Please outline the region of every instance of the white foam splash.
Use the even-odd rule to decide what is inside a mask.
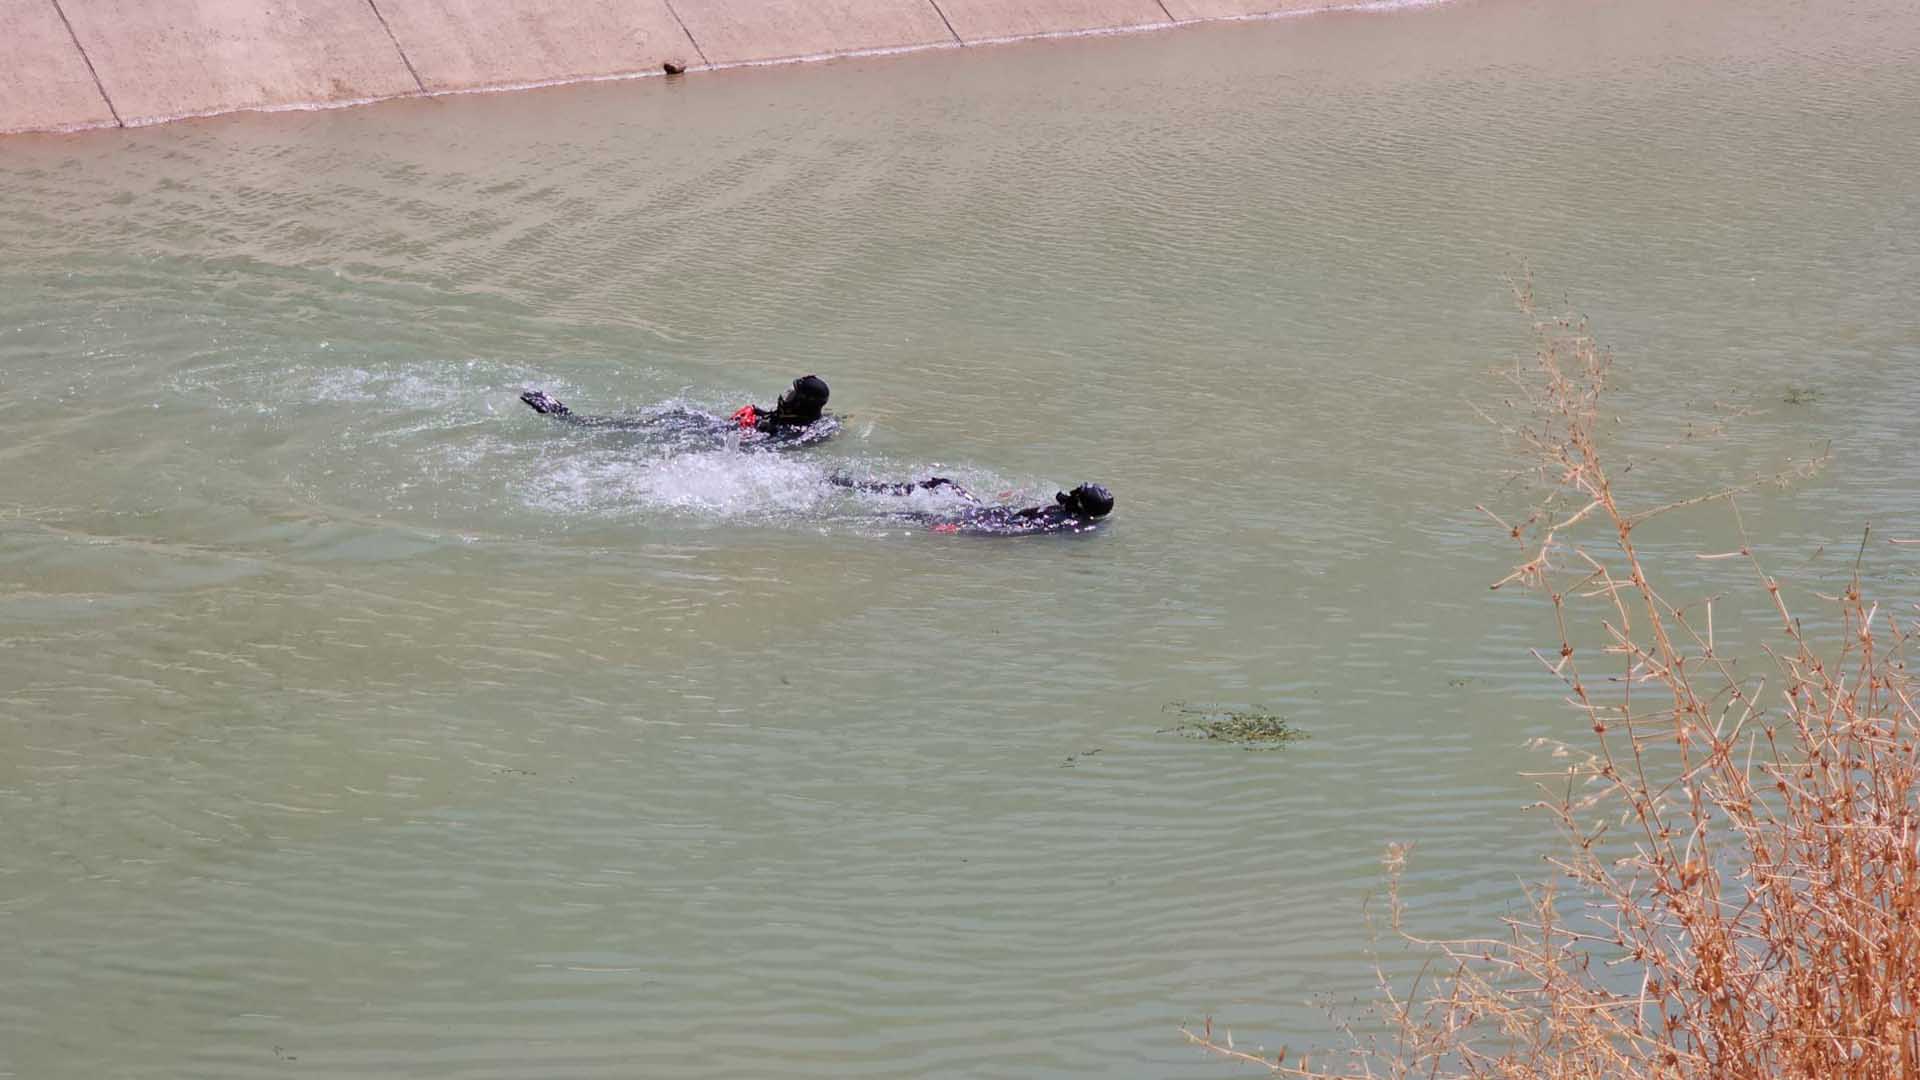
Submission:
[[[891,484],[947,475],[986,503],[1042,502],[1051,492],[966,466],[906,461],[855,453],[875,425],[824,446],[785,452],[741,446],[735,436],[717,444],[664,423],[659,431],[581,428],[526,414],[510,396],[525,385],[549,386],[565,396],[573,386],[508,363],[486,361],[369,363],[222,366],[185,372],[177,385],[192,396],[250,400],[274,417],[266,423],[291,430],[314,424],[317,409],[330,435],[295,466],[320,497],[453,521],[520,507],[552,518],[642,523],[657,518],[864,529],[904,514],[955,514],[970,504],[947,488],[897,495],[851,489],[830,482],[834,476]],[[708,395],[683,388],[675,397],[642,407],[607,405],[609,412],[661,416],[688,409],[714,412],[711,402],[741,400],[740,393]]]
[[[349,369],[331,369],[315,372],[310,384],[309,400],[357,403],[380,401],[397,408],[445,408],[466,395],[465,389],[446,380],[430,369],[415,368],[381,372],[353,368]]]
[[[643,456],[603,451],[552,458],[523,488],[527,504],[545,512],[620,517],[637,512],[663,510],[719,519],[802,515],[817,508],[829,497],[825,470],[815,463],[770,454],[720,449],[663,456]]]

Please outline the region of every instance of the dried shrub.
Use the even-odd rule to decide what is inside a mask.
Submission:
[[[1548,601],[1558,629],[1558,650],[1536,654],[1589,734],[1556,752],[1564,767],[1536,777],[1563,844],[1550,859],[1557,876],[1532,888],[1502,936],[1479,940],[1422,941],[1403,930],[1397,889],[1389,889],[1394,929],[1430,953],[1429,969],[1404,993],[1380,975],[1384,1035],[1353,1038],[1338,1070],[1237,1050],[1209,1024],[1186,1037],[1213,1052],[1289,1076],[1572,1078],[1892,1078],[1920,1076],[1920,710],[1904,652],[1917,623],[1862,596],[1858,559],[1846,588],[1828,597],[1815,631],[1798,620],[1742,530],[1739,550],[1698,556],[1747,564],[1770,625],[1748,628],[1766,657],[1762,673],[1745,672],[1717,649],[1712,600],[1676,607],[1636,544],[1636,529],[1660,514],[1717,503],[1738,519],[1738,497],[1757,485],[1811,474],[1825,456],[1736,488],[1640,510],[1626,503],[1599,432],[1611,358],[1578,318],[1536,320],[1536,355],[1510,372],[1520,421],[1502,425],[1551,493],[1527,520],[1500,526],[1522,547],[1519,565],[1494,588],[1526,588]],[[1603,633],[1601,647],[1576,647],[1575,624]],[[1530,285],[1515,288],[1523,310],[1534,317]],[[1395,882],[1404,852],[1388,853],[1389,882]]]

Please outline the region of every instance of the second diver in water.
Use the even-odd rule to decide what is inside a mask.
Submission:
[[[829,398],[829,386],[815,374],[796,378],[771,409],[749,404],[724,417],[683,407],[619,416],[582,416],[541,390],[525,390],[519,398],[535,411],[579,426],[624,430],[653,430],[676,436],[703,436],[718,440],[737,434],[743,446],[787,448],[811,445],[830,439],[840,429],[839,419],[823,412]]]
[[[1104,486],[1085,482],[1069,492],[1057,492],[1052,503],[1026,507],[983,504],[961,485],[945,477],[898,483],[858,480],[842,475],[833,475],[828,480],[834,485],[861,491],[905,497],[919,491],[947,490],[969,504],[954,513],[904,512],[899,517],[928,525],[933,532],[975,535],[1008,536],[1061,532],[1080,533],[1094,530],[1113,509],[1114,497]]]

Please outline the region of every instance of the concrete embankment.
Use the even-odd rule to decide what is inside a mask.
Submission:
[[[691,70],[885,50],[964,46],[1056,34],[1157,28],[1210,20],[1382,5],[1375,0],[0,0],[0,133],[137,125],[238,110],[342,105],[408,96],[658,74],[669,61]]]

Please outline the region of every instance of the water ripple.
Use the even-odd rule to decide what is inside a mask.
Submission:
[[[1484,370],[1525,342],[1499,279],[1520,258],[1588,311],[1621,354],[1620,441],[1649,500],[1734,480],[1833,441],[1836,468],[1792,497],[1755,499],[1746,523],[1809,590],[1844,572],[1858,524],[1920,537],[1910,490],[1920,432],[1911,283],[1920,277],[1920,21],[1896,3],[1681,8],[1638,1],[1597,7],[1490,4],[716,74],[678,92],[623,83],[6,142],[0,178],[0,821],[0,1076],[655,1076],[1216,1075],[1172,1030],[1207,1013],[1268,1044],[1325,1041],[1322,1008],[1369,992],[1364,908],[1387,840],[1416,843],[1408,890],[1423,931],[1486,931],[1538,862],[1525,740],[1568,728],[1527,652],[1551,632],[1532,604],[1485,590],[1509,555],[1472,506],[1522,497],[1472,403],[1498,402]],[[515,400],[530,385],[606,413],[674,404],[725,412],[815,370],[830,380],[845,429],[828,445],[778,457],[555,426]],[[1115,489],[1120,509],[1102,534],[1069,543],[959,543],[887,517],[899,503],[828,486],[831,472],[901,478],[937,472],[1015,502],[1090,478]],[[1173,734],[1173,702],[1275,709],[1312,737],[1255,753]],[[1690,595],[1743,587],[1690,555],[1729,542],[1710,518],[1646,531]],[[1689,418],[1744,412],[1729,439],[1688,436]],[[1916,571],[1890,554],[1867,572],[1900,593]]]

